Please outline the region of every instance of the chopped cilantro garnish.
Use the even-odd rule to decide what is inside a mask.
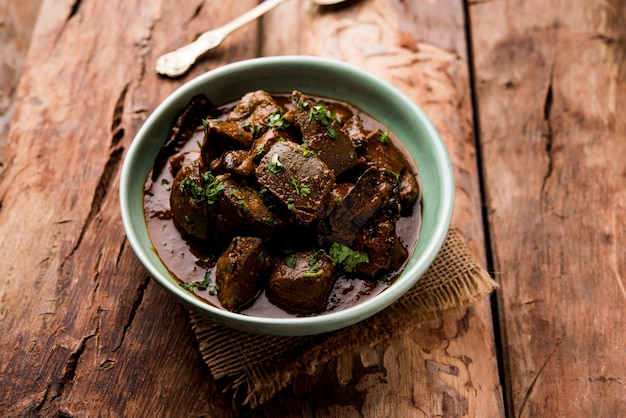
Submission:
[[[388,131],[382,132],[381,130],[379,137],[379,142],[384,145],[390,144],[389,143],[389,133]]]
[[[335,242],[330,249],[329,255],[334,265],[340,265],[346,272],[354,272],[358,264],[370,262],[366,253],[355,251],[342,244]]]
[[[278,154],[273,154],[267,167],[269,171],[273,174],[277,174],[284,170],[284,165],[280,162]]]
[[[302,277],[311,278],[313,278],[321,276],[324,272],[324,270],[320,269],[316,271],[307,272],[302,274]]]
[[[194,292],[197,290],[208,290],[210,295],[215,296],[219,291],[219,284],[212,285],[211,275],[209,271],[207,271],[202,282],[182,283],[178,283],[182,288],[190,292]]]
[[[294,187],[296,191],[296,194],[301,195],[305,197],[309,195],[310,193],[310,189],[308,185],[301,183],[300,183],[296,180],[294,176],[291,176],[290,181],[290,182]]]
[[[282,129],[286,129],[290,127],[290,125],[289,121],[284,118],[282,110],[278,110],[272,113],[271,113],[268,119],[268,126],[274,126],[277,128]]]
[[[230,193],[231,196],[235,198],[238,202],[239,205],[241,209],[247,210],[249,205],[245,198],[240,192],[238,189],[234,188],[233,189]]]
[[[291,254],[290,256],[285,259],[284,263],[287,267],[292,268],[292,269],[296,267],[296,258],[295,254]]]
[[[162,178],[161,185],[166,191],[169,191],[171,187],[167,179],[163,179]]]
[[[321,103],[314,106],[310,111],[309,116],[307,122],[314,120],[318,121],[321,125],[325,127],[330,137],[335,140],[338,139],[338,135],[336,131],[332,126],[332,120],[336,120],[335,119],[334,115]]]
[[[252,136],[253,138],[257,138],[260,134],[262,130],[263,127],[259,125],[253,125],[251,131]]]
[[[319,270],[321,268],[321,264],[316,259],[312,259],[309,265],[310,270],[314,272]]]
[[[179,186],[181,191],[187,194],[196,202],[200,202],[204,200],[204,192],[203,188],[199,185],[190,177],[186,177],[181,181]]]
[[[219,200],[224,190],[224,186],[209,170],[208,172],[203,173],[201,179],[201,185],[198,184],[193,178],[189,177],[184,178],[180,183],[180,188],[182,192],[186,193],[197,203],[205,201],[209,204],[213,204]]]
[[[307,108],[309,103],[299,97],[298,98],[297,106],[299,110],[303,110]]]
[[[219,180],[208,171],[203,174],[203,179],[205,183],[205,191],[207,202],[208,204],[212,204],[218,201],[224,191],[225,187]]]

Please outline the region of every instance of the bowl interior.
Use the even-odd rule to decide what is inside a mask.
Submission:
[[[370,73],[341,62],[315,57],[285,56],[249,60],[227,65],[206,73],[187,83],[170,95],[148,118],[131,144],[123,165],[120,188],[121,214],[128,239],[139,260],[158,283],[185,305],[226,325],[250,332],[277,335],[308,335],[335,330],[355,323],[385,308],[412,287],[424,273],[440,249],[449,226],[454,201],[454,185],[449,156],[436,130],[421,109],[395,87]],[[403,273],[387,290],[367,301],[345,310],[313,317],[299,318],[257,318],[229,312],[209,305],[183,290],[172,277],[152,248],[143,213],[143,186],[158,151],[167,138],[174,118],[196,93],[204,93],[216,106],[238,100],[243,94],[262,88],[272,93],[290,93],[294,90],[299,90],[306,94],[342,100],[358,108],[381,122],[404,144],[416,163],[422,187],[422,225],[416,248]]]

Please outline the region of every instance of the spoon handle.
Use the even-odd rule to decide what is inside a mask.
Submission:
[[[256,19],[262,15],[288,0],[265,0],[265,1],[221,27],[208,31],[199,36],[196,40],[176,50],[163,55],[156,61],[155,69],[157,73],[171,77],[176,77],[182,75],[188,71],[190,67],[194,64],[199,56],[216,47],[232,32],[237,29]]]

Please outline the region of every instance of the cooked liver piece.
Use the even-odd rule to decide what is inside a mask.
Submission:
[[[292,95],[292,100],[295,111],[295,119],[302,132],[302,140],[306,147],[318,155],[334,173],[336,177],[353,166],[356,161],[356,151],[351,141],[337,121],[333,118],[328,116],[316,116],[323,112],[324,105],[309,98],[300,92],[294,91]]]
[[[250,150],[250,154],[255,162],[258,163],[261,159],[271,148],[276,142],[283,141],[290,141],[295,143],[299,142],[299,140],[291,129],[287,130],[274,127],[270,127],[256,140],[253,146]]]
[[[170,204],[174,221],[184,234],[200,239],[209,239],[211,228],[209,220],[209,209],[206,200],[193,193],[193,189],[199,189],[203,187],[203,183],[198,161],[192,163],[183,165],[179,170],[171,185]]]
[[[252,302],[261,291],[264,285],[269,264],[262,240],[256,237],[234,237],[227,249],[219,257],[216,266],[216,280],[218,287],[218,298],[224,308],[230,311],[238,311]]]
[[[344,130],[348,136],[351,141],[357,152],[364,150],[367,142],[365,130],[364,130],[361,118],[357,115],[355,115],[350,118],[344,123]]]
[[[323,208],[324,203],[334,183],[334,175],[320,159],[308,150],[290,141],[276,142],[269,151],[262,159],[256,169],[257,182],[268,190],[281,202],[283,207],[291,211],[298,221],[307,226],[316,219]]]
[[[253,142],[251,133],[243,130],[234,122],[215,119],[205,121],[205,134],[201,148],[201,156],[203,163],[206,167],[210,167],[214,160],[218,159],[225,150],[242,149],[249,149]]]
[[[379,278],[389,272],[393,272],[400,267],[408,255],[408,251],[403,246],[399,238],[396,233],[395,224],[389,213],[382,212],[371,222],[366,225],[354,242],[354,249],[361,252],[365,252],[368,256],[368,263],[360,263],[356,266],[358,271],[372,278]]]
[[[256,137],[261,134],[266,130],[270,115],[275,112],[284,110],[281,106],[277,104],[273,97],[267,92],[262,90],[248,93],[243,96],[229,115],[228,119],[238,124],[240,128],[249,132],[254,132]]]
[[[245,179],[253,176],[256,167],[252,158],[247,150],[228,150],[223,153],[221,157],[213,161],[210,168],[213,172],[222,173],[226,172],[242,179]]]
[[[267,236],[284,224],[284,220],[269,209],[256,191],[226,173],[217,177],[218,181],[224,186],[223,194],[211,209],[212,227],[217,233],[220,240],[229,239],[239,235]]]
[[[400,197],[403,214],[408,214],[418,198],[420,194],[420,188],[415,174],[411,172],[411,169],[404,156],[397,147],[396,148],[390,140],[381,140],[381,135],[385,135],[380,131],[373,131],[366,136],[366,145],[364,155],[368,165],[376,165],[387,168],[398,175],[400,183]]]
[[[289,258],[282,261],[275,267],[269,279],[266,293],[269,300],[273,303],[287,310],[303,314],[308,314],[320,311],[324,307],[328,295],[335,281],[335,268],[330,260],[324,256],[318,255],[313,251],[298,252]]]
[[[361,233],[366,225],[374,220],[378,213],[384,211],[389,213],[394,222],[399,218],[400,210],[398,193],[398,186],[395,176],[384,168],[373,166],[366,170],[359,178],[355,185],[349,191],[340,203],[336,202],[334,209],[318,224],[319,241],[323,248],[327,248],[337,242],[352,248],[355,240]]]

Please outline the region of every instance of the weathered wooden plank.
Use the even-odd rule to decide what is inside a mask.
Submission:
[[[0,184],[0,236],[12,238],[0,242],[0,267],[3,272],[0,312],[0,370],[5,381],[0,392],[0,410],[11,415],[79,415],[95,414],[135,416],[204,415],[222,417],[231,413],[226,400],[207,377],[190,332],[186,312],[150,281],[125,242],[117,208],[117,177],[123,152],[149,111],[182,82],[207,69],[255,54],[254,30],[238,32],[183,80],[160,80],[151,70],[156,56],[191,39],[201,31],[220,24],[252,6],[253,1],[239,1],[226,7],[215,1],[175,4],[149,0],[98,2],[84,1],[44,2],[19,95],[20,100],[10,134],[6,175]],[[352,1],[349,6],[317,17],[309,6],[295,2],[281,7],[303,7],[301,18],[281,27],[309,30],[311,35],[290,46],[288,33],[273,38],[267,25],[263,54],[282,53],[297,46],[296,52],[338,57],[368,68],[403,87],[431,115],[451,151],[459,186],[454,224],[465,234],[478,258],[484,259],[463,30],[461,2],[404,2],[379,0],[366,2]],[[305,377],[295,385],[293,400],[287,392],[257,414],[271,416],[275,411],[348,416],[361,411],[365,416],[418,414],[501,415],[500,389],[498,385],[488,305],[484,303],[416,329],[414,334],[376,349],[346,355],[327,367],[323,385]],[[347,394],[361,399],[350,408],[342,397]],[[278,45],[288,45],[285,49],[272,52]]]
[[[439,130],[451,154],[457,183],[457,197],[453,225],[461,230],[478,258],[485,261],[476,157],[474,145],[463,5],[461,1],[418,1],[373,0],[350,2],[346,5],[324,9],[302,2],[292,2],[271,13],[264,19],[262,52],[267,55],[296,54],[318,55],[343,60],[370,70],[398,86],[426,111]],[[291,409],[294,415],[303,410],[319,416],[438,416],[503,416],[503,406],[496,363],[492,323],[488,303],[480,303],[476,307],[449,315],[439,321],[421,326],[404,338],[390,341],[382,347],[360,353],[349,353],[314,376],[304,377],[292,388],[281,393],[264,411],[266,417]]]
[[[14,109],[17,87],[30,41],[31,35],[38,13],[41,0],[0,0],[0,43],[1,47],[0,62],[0,176],[1,178],[5,163],[8,132]]]
[[[626,172],[624,168],[626,121],[621,113],[626,107],[626,44],[624,38],[626,3],[619,1],[587,1],[549,2],[535,1],[476,2],[470,6],[480,122],[480,142],[482,147],[495,266],[502,283],[500,298],[506,360],[509,412],[516,417],[557,416],[623,416],[626,409],[626,336],[625,243],[626,233]]]
[[[221,24],[252,6],[256,1],[239,1],[226,8],[219,1],[175,2],[139,0],[133,1],[44,1],[19,89],[17,106],[9,135],[6,170],[0,185],[0,261],[1,281],[0,302],[0,410],[7,416],[83,416],[97,414],[117,416],[227,416],[230,406],[208,377],[189,326],[187,312],[150,281],[127,245],[119,216],[118,177],[124,152],[145,117],[165,96],[185,80],[160,80],[152,70],[157,55],[180,45],[211,25]],[[220,52],[198,66],[188,78],[226,62],[253,56],[255,49],[255,32],[239,32],[229,39]]]

